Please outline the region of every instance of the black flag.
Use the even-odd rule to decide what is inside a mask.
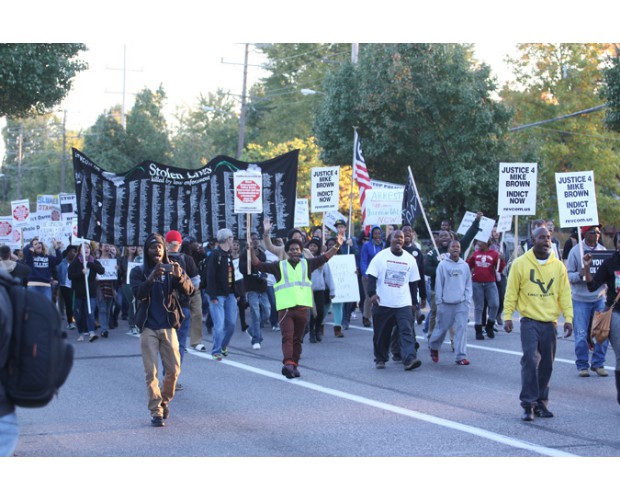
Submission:
[[[263,213],[251,215],[251,230],[262,234],[262,216],[268,216],[273,224],[272,234],[283,238],[294,224],[298,157],[299,149],[270,160],[251,164],[225,156],[218,156],[201,169],[191,170],[169,166],[150,161],[144,161],[127,172],[119,174],[105,171],[78,150],[73,149],[73,157],[78,219],[77,229],[79,237],[120,246],[141,246],[151,232],[165,233],[173,228],[185,236],[192,236],[202,243],[215,236],[218,230],[225,227],[240,237],[246,233],[246,214],[234,214],[234,171],[260,168],[263,180]]]
[[[414,187],[411,175],[408,175],[407,182],[404,189],[402,208],[402,224],[408,224],[413,226],[415,220],[420,214],[420,208]]]

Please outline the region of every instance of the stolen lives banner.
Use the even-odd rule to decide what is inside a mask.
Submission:
[[[298,159],[299,149],[269,160],[251,164],[225,156],[217,156],[201,169],[191,170],[145,161],[124,173],[106,172],[80,151],[73,149],[73,158],[78,221],[77,228],[79,237],[120,246],[141,246],[152,231],[164,235],[169,229],[175,229],[185,236],[192,236],[202,243],[214,237],[219,229],[226,227],[239,237],[244,239],[246,232],[246,214],[234,214],[234,172],[260,169],[263,181],[263,214],[251,214],[251,231],[262,234],[263,216],[269,217],[273,225],[272,236],[284,237],[294,224]]]

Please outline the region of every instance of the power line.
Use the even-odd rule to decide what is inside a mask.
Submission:
[[[541,121],[523,125],[508,129],[509,132],[513,132],[536,126],[561,120],[599,111],[603,109],[609,105],[606,103],[601,105],[586,109],[586,110],[579,111],[566,115],[564,115],[546,120]]]

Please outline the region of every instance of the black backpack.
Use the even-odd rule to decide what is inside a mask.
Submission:
[[[15,405],[23,407],[42,407],[48,404],[66,380],[73,366],[74,347],[66,341],[66,333],[62,331],[60,315],[54,304],[36,292],[15,282],[10,282],[5,276],[0,276],[0,285],[6,288],[12,305],[13,313],[13,325],[6,364],[0,370],[0,378],[7,396]]]

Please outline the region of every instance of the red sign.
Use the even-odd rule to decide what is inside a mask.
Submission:
[[[18,222],[26,221],[28,218],[29,214],[29,210],[28,206],[24,205],[17,205],[13,210],[13,218]]]
[[[10,222],[6,221],[0,221],[0,236],[6,236],[4,237],[11,235],[12,231],[12,225]]]
[[[243,180],[237,185],[236,195],[239,200],[244,203],[252,203],[258,200],[260,196],[261,187],[253,180]]]

